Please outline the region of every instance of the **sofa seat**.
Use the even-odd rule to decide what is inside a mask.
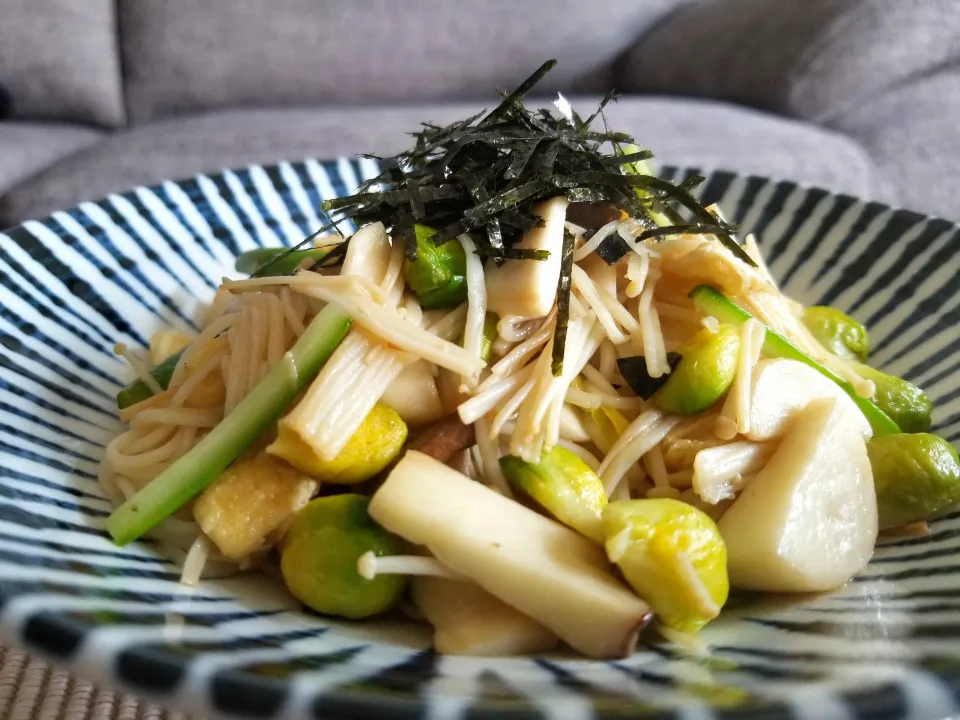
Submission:
[[[83,126],[53,123],[5,122],[0,125],[0,196],[23,180],[58,161],[95,142],[102,136],[101,132]]]
[[[421,120],[444,124],[476,112],[482,105],[456,104],[325,109],[274,109],[225,111],[162,121],[108,136],[57,163],[17,186],[0,199],[0,226],[42,216],[82,201],[136,186],[231,167],[308,157],[326,158],[369,151],[384,156],[409,146],[411,139],[404,134],[417,129]],[[867,153],[850,138],[807,124],[727,104],[700,100],[632,97],[611,105],[606,114],[611,127],[633,133],[640,144],[653,150],[661,163],[716,169],[720,168],[792,180],[871,198],[886,198],[886,187]],[[595,98],[572,101],[587,114],[595,107]]]

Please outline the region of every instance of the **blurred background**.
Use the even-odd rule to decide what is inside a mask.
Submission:
[[[481,0],[470,2],[431,0],[0,0],[0,227],[136,185],[254,163],[402,149],[421,120],[445,123],[497,103],[496,89],[511,89],[549,57],[560,63],[536,91],[543,101],[559,89],[587,114],[606,89],[617,87],[624,96],[607,114],[611,127],[631,133],[663,163],[733,170],[799,181],[956,219],[960,145],[960,0]]]

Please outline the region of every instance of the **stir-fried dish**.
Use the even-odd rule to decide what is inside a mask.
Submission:
[[[203,576],[272,567],[298,601],[320,613],[358,620],[393,610],[432,625],[436,651],[484,656],[541,652],[563,643],[592,658],[626,656],[651,618],[668,637],[684,638],[720,615],[731,587],[755,591],[805,592],[835,589],[866,567],[880,531],[923,532],[925,520],[960,501],[960,462],[950,444],[930,433],[932,405],[920,388],[868,366],[869,338],[864,326],[833,307],[804,307],[779,291],[750,235],[741,243],[718,209],[693,199],[698,176],[676,184],[656,177],[630,136],[605,129],[604,102],[585,120],[560,96],[553,111],[528,109],[522,98],[553,65],[548,62],[491,112],[442,127],[425,123],[409,151],[381,160],[383,172],[353,195],[322,203],[332,222],[295,248],[260,249],[240,256],[236,269],[248,278],[223,281],[195,336],[167,330],[153,336],[150,367],[121,347],[140,377],[117,396],[126,431],[109,444],[101,468],[101,485],[118,506],[106,526],[119,545],[145,536],[182,562],[183,583],[196,584]]]

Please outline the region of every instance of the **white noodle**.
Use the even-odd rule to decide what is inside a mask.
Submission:
[[[482,262],[476,251],[476,247],[472,239],[467,234],[461,234],[458,239],[463,248],[466,258],[467,303],[468,307],[463,336],[463,346],[466,351],[476,356],[482,360],[482,349],[487,302],[483,266]],[[467,389],[475,388],[477,378],[473,376],[465,376],[462,380]]]
[[[520,342],[526,339],[529,335],[543,325],[540,322],[540,318],[534,318],[530,319],[518,316],[509,315],[505,315],[498,321],[497,328],[498,336],[508,342],[513,343]],[[552,316],[555,312],[555,308],[551,313]]]
[[[601,462],[595,455],[578,443],[567,440],[561,438],[558,445],[572,452],[580,458],[588,466],[595,472],[599,469]]]
[[[534,365],[529,365],[506,378],[497,380],[489,384],[485,382],[478,393],[458,406],[457,411],[462,422],[469,425],[477,421],[477,419],[489,413],[505,398],[526,382],[533,370]]]
[[[616,232],[617,228],[620,223],[619,219],[610,222],[598,229],[590,239],[574,252],[573,259],[575,263],[581,261],[597,249],[604,239]]]
[[[496,378],[510,374],[520,367],[548,341],[554,332],[555,326],[556,309],[554,308],[546,318],[536,332],[528,335],[524,340],[490,368],[491,376],[480,385],[481,390],[490,384],[496,382]]]
[[[603,301],[599,290],[583,269],[578,266],[574,265],[572,269],[572,275],[573,285],[596,314],[599,321],[610,340],[616,345],[623,344],[627,339],[626,335],[620,330],[614,317]]]
[[[760,470],[769,460],[776,447],[776,443],[757,443],[740,441],[734,443],[704,449],[697,453],[693,465],[692,486],[694,491],[705,503],[714,504],[726,499],[733,499],[743,486],[745,477]]]
[[[196,587],[199,583],[210,552],[210,547],[209,542],[205,536],[201,534],[196,539],[191,546],[187,554],[183,564],[180,581],[181,584],[188,587]]]
[[[662,452],[658,445],[650,449],[647,454],[642,457],[643,465],[652,479],[656,487],[666,487],[671,485],[668,476]]]
[[[646,252],[632,254],[628,257],[626,275],[628,282],[625,293],[628,298],[634,298],[639,296],[642,292],[644,288],[650,267],[650,255]]]
[[[467,578],[451,570],[432,557],[414,555],[404,556],[377,556],[372,552],[367,552],[360,556],[357,563],[357,573],[366,580],[373,580],[379,575],[410,575],[431,576],[466,582],[473,582]]]
[[[475,435],[483,472],[486,481],[505,497],[512,498],[513,496],[499,463],[500,452],[495,436],[491,436],[490,426],[486,419],[481,417],[475,423]]]
[[[130,351],[124,343],[119,343],[114,346],[114,352],[118,355],[124,358],[135,372],[139,380],[145,384],[150,390],[155,395],[163,392],[163,388],[159,383],[151,374],[146,366],[136,357]]]
[[[613,492],[629,468],[641,459],[640,458],[660,443],[681,418],[661,415],[658,410],[648,410],[636,418],[624,432],[604,459],[600,474],[609,495]]]

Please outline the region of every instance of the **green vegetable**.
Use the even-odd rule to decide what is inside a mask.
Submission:
[[[488,363],[491,361],[493,344],[496,340],[498,336],[498,325],[499,319],[497,313],[487,312],[485,316],[480,352],[482,359]],[[462,347],[464,343],[464,339],[461,335],[459,343]]]
[[[867,445],[876,489],[880,529],[887,529],[926,519],[943,511],[960,501],[960,461],[956,450],[944,439],[928,433],[894,435],[870,440]]]
[[[653,168],[647,159],[639,159],[622,166],[625,172],[632,175],[643,175],[652,176],[655,174]],[[651,217],[657,225],[662,227],[669,226],[673,224],[669,218],[664,213],[654,209],[650,209],[649,213]],[[628,156],[641,152],[641,150],[637,145],[631,144],[626,144],[619,147],[615,148],[615,155]],[[639,198],[645,200],[649,198],[650,194],[647,190],[638,187],[633,189]]]
[[[304,260],[309,259],[315,262],[322,260],[329,253],[329,248],[321,249],[317,248],[292,251],[288,248],[260,248],[245,252],[238,256],[235,263],[235,271],[250,275],[257,273],[263,276],[275,276],[292,274]],[[265,272],[259,273],[262,268]]]
[[[815,338],[825,349],[842,358],[866,362],[869,350],[868,335],[865,327],[855,320],[837,309],[826,306],[811,306],[804,310],[803,323]]]
[[[358,574],[357,561],[364,553],[371,552],[378,556],[402,554],[405,547],[404,542],[375,523],[367,513],[368,497],[356,494],[343,494],[313,499],[296,516],[282,543],[281,570],[285,583],[293,595],[305,605],[318,612],[353,619],[360,619],[381,613],[396,604],[405,589],[407,577],[400,575],[379,575],[372,580],[365,579]]]
[[[654,404],[665,412],[684,415],[695,415],[710,407],[726,394],[735,379],[740,347],[739,331],[731,324],[721,324],[716,334],[705,328],[677,349],[681,359],[666,381],[653,395]]]
[[[766,337],[762,351],[768,357],[796,360],[816,370],[842,388],[864,414],[871,426],[875,435],[879,437],[901,432],[899,426],[882,410],[870,400],[857,394],[852,385],[796,347],[788,340],[770,328],[766,328]],[[699,285],[688,294],[698,309],[705,315],[714,317],[720,321],[737,326],[741,325],[753,316],[723,295],[707,285]]]
[[[602,521],[602,514],[607,502],[604,486],[595,472],[574,453],[560,446],[556,446],[542,455],[539,463],[529,463],[516,456],[504,456],[500,458],[500,465],[509,483],[560,521],[595,542],[602,543],[604,539]]]
[[[295,430],[282,421],[278,424],[277,439],[266,448],[268,453],[278,456],[294,467],[322,482],[344,485],[361,483],[373,477],[389,465],[400,453],[408,434],[408,428],[397,412],[382,403],[377,403],[333,460],[327,460]]]
[[[124,545],[138,538],[172,514],[204,489],[252,443],[286,408],[326,361],[349,330],[352,321],[338,306],[329,303],[313,320],[289,352],[293,362],[284,360],[277,364],[232,411],[188,452],[112,513],[106,523],[106,528],[117,544]]]
[[[498,323],[499,319],[496,313],[487,312],[485,316],[482,341],[481,342],[481,356],[484,361],[489,363],[491,359],[493,350],[493,344],[496,340],[498,336]]]
[[[860,363],[853,363],[854,369],[865,379],[874,382],[876,390],[872,398],[873,402],[889,416],[905,433],[915,433],[927,431],[931,428],[933,407],[932,401],[920,388],[905,380]]]
[[[138,380],[124,387],[117,395],[117,403],[118,409],[123,409],[152,397],[154,393],[143,381]],[[164,390],[168,388],[171,377],[184,350],[181,350],[149,369],[150,374]]]
[[[556,294],[557,316],[551,360],[551,371],[553,376],[558,377],[562,374],[569,318],[572,283],[573,256],[575,248],[575,239],[574,234],[564,231],[561,249],[561,262]]]
[[[606,552],[610,560],[617,565],[638,595],[649,603],[664,624],[682,631],[695,632],[718,615],[729,594],[726,546],[714,521],[700,510],[682,501],[670,499],[644,499],[610,502],[603,513]]]
[[[416,260],[406,259],[404,265],[404,276],[408,285],[417,295],[423,308],[430,309],[454,306],[464,301],[467,293],[466,276],[466,257],[462,246],[458,240],[453,239],[439,246],[435,245],[430,239],[437,231],[420,224],[415,225],[416,242]]]

